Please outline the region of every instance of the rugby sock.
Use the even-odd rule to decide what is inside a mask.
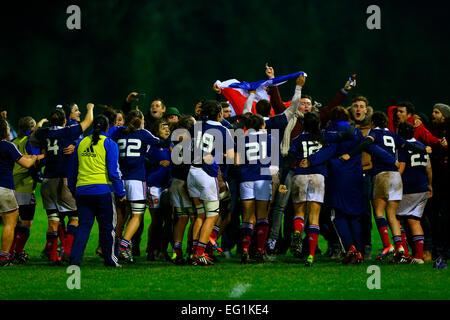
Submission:
[[[413,236],[413,239],[415,250],[414,258],[421,259],[423,259],[423,255],[424,239],[424,235],[417,235]]]
[[[320,232],[320,228],[318,225],[314,225],[313,224],[309,225],[307,233],[308,233],[308,236],[309,250],[310,253],[314,258],[317,245]]]
[[[206,248],[206,244],[199,241],[197,245],[197,254],[200,256],[204,254]]]
[[[296,216],[293,221],[294,225],[294,232],[298,231],[299,232],[301,233],[305,223],[304,220],[304,218],[300,216]]]
[[[47,242],[46,249],[48,245],[48,250],[50,258],[51,261],[55,262],[57,259],[58,239],[58,233],[56,232],[47,232]]]
[[[69,224],[67,227],[66,238],[65,236],[66,241],[65,245],[65,253],[68,255],[70,255],[71,249],[74,239],[77,228],[77,226],[72,224]]]
[[[398,236],[393,236],[393,237],[394,244],[395,248],[396,253],[397,251],[400,247],[401,245],[402,247],[402,239],[401,235],[396,235]]]
[[[63,220],[59,222],[58,229],[57,233],[60,240],[61,246],[63,248],[65,248],[65,229],[65,224]]]
[[[13,250],[13,248],[16,253],[22,253],[24,249],[26,243],[29,237],[30,233],[30,228],[27,226],[21,224],[16,227],[15,241],[14,242],[15,246],[10,249]]]
[[[10,260],[10,254],[11,253],[7,252],[0,251],[0,259],[1,261],[5,261]]]
[[[268,219],[258,219],[256,223],[255,229],[257,234],[257,248],[263,252],[265,251],[265,244],[268,234],[269,227],[269,223]]]
[[[253,224],[251,223],[243,222],[241,225],[241,237],[242,249],[248,251],[250,244],[253,231]]]
[[[177,256],[182,257],[182,242],[176,242],[178,241],[174,242],[174,252],[175,252]]]
[[[120,250],[123,250],[124,251],[130,248],[131,246],[131,241],[128,241],[124,239],[121,239],[120,246]]]
[[[406,233],[404,229],[402,227],[401,229],[401,233],[402,245],[405,251],[404,255],[406,256],[404,257],[409,257],[410,254],[408,248]]]
[[[386,248],[390,246],[389,234],[387,222],[385,218],[383,217],[375,217],[375,221],[381,238],[383,245],[384,248]]]
[[[211,238],[215,241],[217,241],[220,228],[220,227],[216,225],[212,228],[214,229],[212,231],[210,237]]]
[[[192,243],[192,253],[195,254],[197,253],[198,244],[198,240],[193,240]]]

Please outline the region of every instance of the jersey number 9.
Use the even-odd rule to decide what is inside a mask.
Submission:
[[[395,150],[396,150],[395,142],[393,138],[393,137],[385,135],[384,137],[383,135],[383,142],[386,147],[392,147],[392,153],[395,154]]]

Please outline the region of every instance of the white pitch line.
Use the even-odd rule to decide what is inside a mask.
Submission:
[[[252,284],[243,284],[241,283],[237,285],[231,290],[229,297],[232,298],[238,298],[242,296],[247,290],[251,285]]]

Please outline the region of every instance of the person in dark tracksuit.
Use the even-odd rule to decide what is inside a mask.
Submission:
[[[93,133],[82,140],[77,147],[78,174],[76,185],[76,199],[79,216],[79,225],[70,256],[70,264],[80,265],[81,260],[96,216],[100,229],[100,236],[104,261],[105,266],[120,267],[115,251],[115,228],[117,217],[115,206],[115,197],[118,197],[121,202],[125,200],[125,191],[118,166],[118,159],[119,153],[117,144],[108,137],[106,133],[109,128],[109,121],[103,114],[95,118],[93,123],[94,127]]]

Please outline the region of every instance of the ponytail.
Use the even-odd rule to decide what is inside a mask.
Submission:
[[[103,115],[99,115],[94,119],[93,124],[93,128],[94,126],[92,137],[92,145],[97,145],[97,144],[100,139],[100,134],[102,131],[106,131],[109,125],[109,121],[107,117]]]
[[[125,133],[129,134],[133,133],[139,129],[140,129],[141,123],[141,122],[144,117],[141,111],[137,110],[131,110],[126,116],[125,120],[126,130],[125,128]]]

